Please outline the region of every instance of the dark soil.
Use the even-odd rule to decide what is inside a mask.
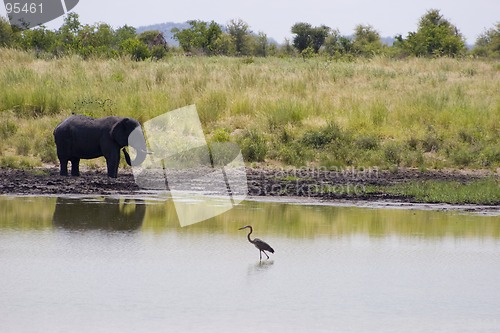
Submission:
[[[272,196],[313,197],[328,200],[336,199],[359,200],[382,200],[387,199],[408,201],[412,198],[390,196],[386,194],[366,193],[366,186],[373,185],[388,185],[415,180],[445,180],[467,182],[484,176],[484,174],[458,171],[422,171],[410,169],[400,169],[394,172],[387,171],[343,169],[336,171],[329,171],[317,169],[284,170],[258,169],[247,168],[248,188],[248,194],[252,196]],[[60,176],[57,168],[47,168],[24,170],[0,169],[0,194],[23,195],[59,195],[63,194],[92,195],[130,195],[137,194],[142,190],[136,184],[130,169],[120,170],[117,179],[108,178],[104,170],[83,170],[80,177],[70,177]],[[186,182],[193,181],[192,173],[186,173]]]
[[[98,195],[121,194],[133,194],[140,189],[135,183],[132,173],[128,172],[123,172],[115,179],[107,177],[106,173],[99,171],[94,171],[82,172],[80,177],[68,177],[59,175],[59,170],[55,168],[50,168],[26,170],[0,169],[0,194],[29,195],[49,195],[72,194]]]
[[[414,181],[432,180],[455,181],[466,183],[484,177],[485,173],[478,173],[454,171],[421,171],[413,169],[399,169],[395,171],[380,171],[376,169],[359,170],[350,168],[334,171],[330,171],[314,169],[279,171],[252,169],[247,170],[249,194],[256,196],[287,196],[312,197],[324,199],[369,200],[388,200],[411,201],[411,198],[383,193],[376,193],[365,191],[370,186],[385,186]]]

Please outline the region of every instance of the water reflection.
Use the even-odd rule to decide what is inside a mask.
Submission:
[[[248,271],[248,276],[257,274],[262,273],[269,270],[274,264],[274,260],[263,260],[250,265],[249,264]]]
[[[315,206],[250,201],[244,202],[227,212],[204,222],[181,228],[177,216],[173,202],[164,198],[125,199],[107,198],[93,198],[7,197],[0,197],[0,229],[35,230],[47,230],[55,227],[73,230],[139,230],[158,234],[174,231],[183,235],[213,233],[237,236],[243,243],[248,241],[238,228],[245,225],[252,225],[258,232],[258,237],[270,242],[274,246],[273,235],[297,239],[313,239],[326,237],[337,238],[356,235],[366,235],[372,238],[381,238],[389,236],[405,236],[430,239],[457,238],[484,238],[500,239],[500,216],[481,216],[451,211],[376,209],[349,207]]]
[[[102,200],[97,199],[87,200],[83,200],[80,198],[70,198],[58,197],[56,203],[53,218],[53,223],[55,227],[70,230],[94,230],[117,231],[132,231],[140,229],[143,223],[146,212],[146,206],[144,200],[136,199],[126,199],[120,203],[120,199],[107,197]]]

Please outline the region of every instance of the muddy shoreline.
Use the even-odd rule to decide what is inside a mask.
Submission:
[[[273,169],[247,168],[246,172],[248,181],[248,195],[252,197],[275,197],[311,199],[326,201],[391,201],[403,203],[412,203],[412,199],[407,197],[390,195],[382,193],[366,193],[365,188],[371,185],[388,185],[417,180],[440,180],[457,181],[465,183],[488,175],[483,172],[466,172],[458,170],[446,171],[422,171],[411,169],[400,169],[396,171],[380,171],[376,169],[360,170],[356,169],[344,169],[335,171],[318,169],[278,170]],[[131,169],[121,169],[117,179],[108,178],[104,170],[83,170],[80,177],[69,177],[59,176],[58,168],[52,167],[27,170],[0,169],[0,194],[5,195],[125,195],[145,194],[143,190],[136,185]],[[192,175],[186,174],[186,183],[192,179]]]

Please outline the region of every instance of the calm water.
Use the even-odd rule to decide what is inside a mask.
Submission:
[[[448,212],[370,209],[247,202],[227,213],[209,221],[183,228],[179,227],[173,204],[159,200],[18,198],[0,197],[0,332],[313,332],[500,332],[500,218]],[[259,262],[259,252],[246,239],[246,231],[236,230],[247,223],[254,226],[254,235],[270,243],[276,251],[270,260]]]

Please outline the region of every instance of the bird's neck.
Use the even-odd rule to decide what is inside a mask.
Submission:
[[[248,233],[247,237],[249,241],[249,242],[254,243],[254,242],[250,237],[251,233],[252,235],[253,230],[251,228],[249,233]]]

